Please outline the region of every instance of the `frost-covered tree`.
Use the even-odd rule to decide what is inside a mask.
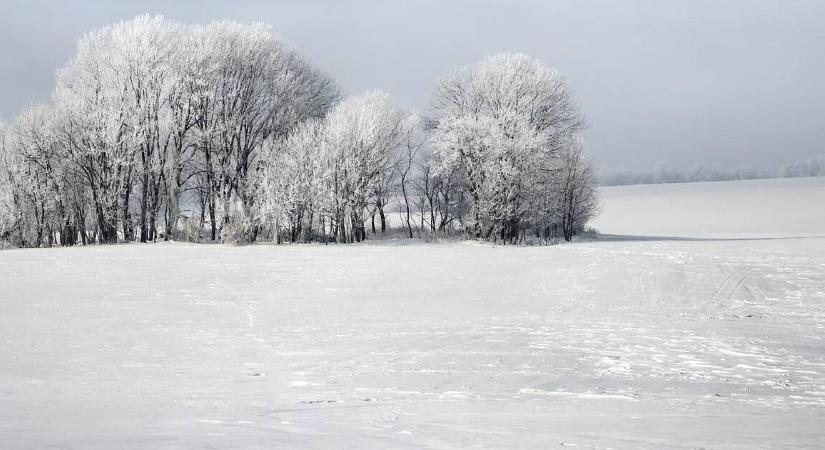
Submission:
[[[448,117],[441,122],[436,133],[436,146],[441,152],[443,170],[451,170],[457,165],[464,173],[472,209],[473,235],[489,237],[496,227],[499,231],[502,239],[514,239],[522,226],[532,196],[543,194],[533,190],[540,185],[540,178],[551,173],[553,153],[543,151],[542,146],[546,143],[541,134],[532,129],[527,121],[518,115],[502,114],[498,117],[486,116],[475,117],[468,115],[454,118]]]
[[[324,128],[321,120],[313,119],[298,125],[283,142],[272,139],[267,141],[262,153],[262,163],[255,175],[257,220],[271,225],[277,237],[281,228],[287,229],[292,242],[309,240],[312,236],[312,227],[326,201],[324,189],[322,144]]]
[[[7,139],[5,164],[16,216],[17,240],[20,245],[38,247],[42,245],[44,234],[50,234],[48,227],[52,219],[53,206],[51,188],[45,168],[49,163],[40,164],[40,157],[47,154],[49,150],[41,150],[44,139],[29,134],[39,134],[40,129],[48,120],[43,109],[31,107],[16,118],[11,134]],[[36,140],[29,140],[33,136]]]
[[[76,56],[58,72],[55,96],[60,123],[61,138],[66,142],[66,151],[71,163],[82,175],[85,183],[91,193],[99,240],[104,243],[116,243],[118,236],[118,212],[120,203],[129,183],[131,170],[135,160],[135,149],[136,135],[129,125],[130,103],[126,94],[128,87],[118,73],[117,52],[113,42],[113,35],[110,26],[87,34],[79,42]]]
[[[14,234],[18,228],[18,212],[17,203],[15,197],[15,185],[16,181],[13,175],[12,170],[13,161],[7,144],[9,131],[7,125],[2,121],[0,121],[0,245],[10,242],[14,242],[15,238]]]
[[[393,166],[394,178],[397,182],[396,197],[400,197],[398,202],[402,207],[403,219],[409,238],[413,238],[412,219],[412,192],[419,169],[418,164],[428,148],[428,137],[425,133],[423,119],[418,115],[411,112],[405,119],[400,130],[400,137],[399,148]],[[384,219],[382,210],[382,232],[384,229]]]
[[[341,95],[335,83],[276,37],[267,25],[224,22],[188,26],[156,16],[146,15],[89,32],[80,40],[75,56],[58,72],[53,113],[49,113],[49,127],[28,125],[43,114],[27,114],[15,126],[15,146],[4,154],[4,178],[13,181],[42,164],[47,153],[51,159],[58,149],[62,180],[43,182],[44,189],[60,189],[64,205],[55,204],[62,223],[84,228],[80,234],[85,243],[87,237],[87,216],[93,217],[92,238],[107,243],[136,236],[142,241],[154,240],[159,234],[159,223],[165,221],[165,237],[179,237],[182,201],[192,200],[203,205],[201,212],[209,212],[213,240],[219,227],[229,240],[253,241],[256,233],[252,176],[262,163],[257,158],[266,144],[277,148],[290,131],[305,121],[323,117]],[[8,181],[4,187],[16,198],[23,194],[35,205],[47,205],[53,198],[33,189],[18,190]],[[30,229],[45,230],[58,226],[39,209],[22,220]],[[51,165],[33,174],[53,178]],[[33,152],[46,140],[50,152]],[[77,201],[83,208],[70,207]]]
[[[564,239],[568,241],[572,240],[574,232],[597,214],[599,209],[598,188],[598,182],[592,162],[587,158],[581,138],[577,137],[570,141],[569,145],[562,149],[559,161],[559,169],[556,179],[557,186],[554,209],[557,222],[561,224]]]
[[[2,154],[0,165],[3,189],[6,238],[13,237],[16,244],[26,246],[74,245],[80,236],[85,243],[85,212],[87,200],[83,195],[84,187],[69,159],[66,150],[66,141],[62,138],[59,119],[54,108],[44,105],[33,105],[24,109],[4,134]],[[9,234],[10,226],[14,229],[14,233]]]
[[[202,196],[200,187],[192,184],[203,176],[202,152],[198,152],[201,141],[197,133],[197,125],[202,118],[199,114],[205,110],[201,103],[206,97],[207,87],[204,82],[204,59],[200,56],[203,51],[202,44],[190,26],[183,33],[175,38],[176,49],[174,58],[170,61],[171,69],[171,78],[170,88],[166,93],[166,100],[168,107],[168,128],[171,139],[169,146],[164,178],[167,187],[166,198],[166,223],[165,238],[170,239],[183,239],[181,221],[184,217],[181,213],[181,203],[186,192],[197,192],[189,197],[189,201],[198,201]],[[208,189],[204,191],[208,199]],[[203,226],[202,220],[199,227]]]
[[[465,176],[472,207],[472,234],[477,237],[481,237],[484,220],[494,213],[495,203],[494,193],[499,174],[495,162],[501,154],[498,129],[495,120],[488,116],[473,117],[468,115],[453,117],[442,118],[436,133],[436,146],[441,152],[441,170],[450,170],[454,167],[460,167]]]
[[[17,199],[21,214],[28,215],[28,220],[22,221],[30,226],[33,238],[29,240],[34,246],[49,245],[56,241],[63,245],[74,245],[79,227],[71,208],[71,183],[75,180],[71,176],[71,169],[66,163],[66,156],[64,144],[58,134],[56,118],[53,108],[41,105],[36,105],[27,108],[19,115],[13,126],[13,135],[7,144],[11,152],[11,172],[17,180]]]
[[[330,216],[333,236],[340,241],[360,241],[366,238],[364,227],[368,206],[374,201],[377,188],[388,171],[391,171],[396,159],[405,119],[405,113],[393,105],[388,95],[376,92],[371,92],[347,99],[332,109],[326,118],[323,144],[326,172],[327,188],[331,194],[330,204]]]
[[[819,156],[803,160],[791,162],[782,165],[779,171],[779,177],[787,178],[802,177],[825,176],[825,155],[819,155]]]
[[[216,22],[203,26],[185,26],[158,16],[142,16],[97,30],[81,39],[76,57],[59,73],[55,97],[70,145],[70,157],[85,175],[93,200],[102,242],[117,240],[117,222],[122,223],[124,239],[132,238],[133,212],[136,208],[140,241],[154,240],[158,236],[157,226],[162,217],[166,219],[165,237],[177,237],[181,198],[190,188],[207,195],[213,239],[219,226],[229,240],[250,241],[255,238],[253,199],[248,177],[257,169],[256,156],[268,138],[283,139],[293,127],[307,119],[323,116],[340,95],[333,81],[280,41],[266,25]],[[186,186],[191,181],[203,180],[207,188]]]
[[[551,151],[560,149],[572,135],[584,127],[584,119],[578,111],[564,77],[556,71],[524,54],[499,54],[487,58],[476,64],[458,69],[437,84],[435,96],[435,109],[440,117],[455,117],[464,115],[500,117],[504,114],[521,115],[536,131],[544,133],[546,149]]]
[[[256,168],[256,157],[268,138],[283,139],[293,127],[307,119],[322,117],[339,98],[338,89],[332,80],[279,40],[268,26],[261,24],[243,24],[222,21],[195,28],[195,35],[202,40],[200,45],[203,61],[197,61],[196,65],[203,68],[203,83],[206,87],[204,97],[200,103],[202,145],[207,148],[206,169],[211,172],[212,193],[217,198],[222,214],[221,222],[224,238],[245,242],[255,241],[256,230],[253,226],[253,190],[249,185],[250,177]]]
[[[524,229],[529,204],[535,196],[551,195],[551,192],[536,191],[537,187],[549,185],[541,180],[552,176],[554,159],[565,144],[584,127],[584,118],[578,113],[563,76],[525,55],[502,54],[490,57],[477,64],[460,69],[440,82],[436,88],[435,105],[438,121],[435,131],[435,140],[443,165],[442,170],[461,169],[466,181],[471,210],[471,228],[474,236],[489,238],[497,231],[502,240],[515,240]]]
[[[281,229],[287,230],[291,241],[305,240],[329,233],[339,242],[351,242],[366,239],[364,222],[371,213],[380,215],[383,229],[385,225],[383,209],[394,187],[395,171],[402,147],[407,144],[420,145],[412,142],[418,125],[416,117],[394,106],[387,95],[374,92],[349,98],[336,106],[322,119],[310,119],[297,126],[285,139],[268,139],[263,152],[260,165],[254,178],[257,211],[262,223],[269,222],[278,236]]]
[[[466,184],[466,179],[462,177],[461,169],[453,165],[445,166],[440,158],[439,153],[434,151],[432,145],[425,145],[419,154],[415,165],[417,171],[412,183],[415,194],[413,202],[419,211],[422,229],[427,228],[434,234],[446,234],[456,219],[460,220],[466,215],[467,205],[464,196]]]
[[[129,21],[125,21],[99,31],[109,35],[108,44],[117,85],[123,86],[122,97],[125,104],[124,118],[132,138],[137,162],[136,167],[140,191],[139,238],[142,243],[156,238],[158,216],[163,199],[165,179],[165,169],[174,132],[174,122],[170,120],[170,109],[169,98],[175,90],[175,77],[173,61],[177,61],[180,56],[179,38],[184,35],[182,25],[167,20],[160,16],[143,15]],[[123,196],[124,222],[128,222],[128,210],[132,184],[132,166],[128,166]],[[126,227],[124,234],[129,233]]]

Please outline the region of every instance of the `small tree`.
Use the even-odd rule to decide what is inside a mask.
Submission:
[[[599,209],[598,190],[598,184],[594,168],[591,162],[586,156],[581,138],[572,139],[569,145],[560,153],[556,192],[557,194],[554,210],[558,221],[561,225],[565,241],[570,241],[577,229],[597,214]]]
[[[397,182],[396,193],[402,194],[399,203],[403,208],[404,220],[409,238],[413,237],[411,210],[411,189],[415,184],[417,164],[422,158],[422,150],[426,149],[428,142],[420,116],[414,113],[407,115],[401,128],[399,146],[396,159],[393,168]]]

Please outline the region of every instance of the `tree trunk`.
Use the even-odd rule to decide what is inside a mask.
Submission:
[[[406,187],[406,183],[402,178],[401,188],[402,186],[402,193],[404,200],[406,212],[406,220],[409,236],[409,238],[413,239],[413,233],[411,225],[411,213]]]
[[[155,211],[151,209],[150,213],[149,218],[148,232],[149,230],[148,237],[148,241],[156,242],[157,236],[157,219]]]
[[[111,244],[117,242],[117,237],[116,224],[111,223],[111,221],[106,219],[106,214],[104,210],[104,206],[100,201],[99,197],[97,194],[96,189],[92,189],[99,234],[99,242],[103,244]]]
[[[203,228],[205,224],[206,218],[206,212],[208,208],[207,202],[202,200],[205,200],[201,198],[200,203],[200,213],[199,226],[199,230]]]
[[[209,210],[211,234],[211,241],[215,241],[216,239],[217,230],[215,206],[215,194],[214,177],[211,159],[211,153],[210,144],[203,146],[206,170],[206,181],[209,188],[208,190],[209,202]]]
[[[122,209],[122,227],[124,240],[131,241],[133,233],[132,224],[129,208],[132,189],[131,176],[129,176],[126,181]]]
[[[307,226],[305,230],[303,238],[303,242],[309,242],[313,240],[313,234],[312,230],[314,218],[314,211],[310,205],[309,212],[309,216],[307,222]]]
[[[180,188],[176,179],[173,179],[170,184],[169,193],[167,199],[167,204],[168,218],[166,226],[165,240],[179,240],[179,234],[178,220],[180,213],[179,202],[180,192]],[[173,174],[173,178],[178,178],[174,173]],[[178,172],[174,169],[173,172]]]
[[[383,202],[382,202],[379,208],[379,214],[381,226],[381,230],[382,234],[385,233],[386,229],[386,218],[384,210],[384,206]]]
[[[142,178],[141,198],[140,209],[140,242],[143,243],[147,242],[148,236],[147,218],[149,183],[148,172],[144,171]]]
[[[180,209],[179,205],[181,192],[180,180],[181,170],[180,163],[181,147],[183,144],[183,138],[179,132],[177,141],[171,147],[171,152],[169,160],[171,161],[171,169],[169,178],[169,187],[167,197],[167,202],[168,220],[166,226],[165,240],[179,240],[179,234],[178,220],[180,213]]]
[[[473,207],[474,213],[474,220],[475,222],[473,228],[474,233],[477,239],[481,237],[481,224],[480,215],[478,210],[479,200],[479,195],[475,189],[471,188],[471,194],[473,198],[474,203]]]
[[[216,220],[215,201],[214,196],[210,188],[209,201],[209,212],[211,232],[211,240],[214,241],[216,240],[216,236],[217,228]]]

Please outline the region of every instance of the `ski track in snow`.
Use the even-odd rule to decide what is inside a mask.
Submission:
[[[168,244],[0,251],[0,440],[5,448],[60,447],[309,447],[454,448],[458,447],[543,448],[565,444],[588,448],[690,448],[816,447],[825,440],[825,238],[741,241],[619,241],[522,248],[469,244],[233,247]]]

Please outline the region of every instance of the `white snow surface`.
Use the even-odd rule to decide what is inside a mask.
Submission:
[[[604,204],[601,213],[591,224],[601,232],[624,235],[637,235],[681,237],[774,237],[825,236],[825,177],[773,179],[713,182],[605,187],[600,190]]]
[[[825,239],[814,237],[820,230],[814,221],[809,229],[771,229],[763,239],[710,239],[622,238],[545,247],[507,247],[473,243],[393,245],[259,245],[248,247],[176,244],[98,246],[62,249],[9,250],[0,252],[0,448],[506,448],[814,448],[825,441]],[[680,196],[708,186],[678,186]],[[683,236],[701,232],[684,221]],[[618,204],[614,195],[606,195],[606,211]],[[604,233],[631,234],[602,224]],[[665,229],[649,229],[638,233],[649,236]]]

